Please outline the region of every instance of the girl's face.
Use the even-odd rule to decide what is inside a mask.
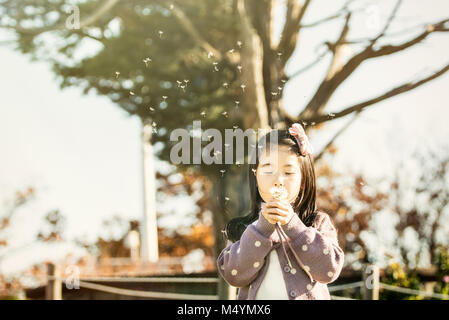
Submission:
[[[272,201],[274,199],[270,191],[271,188],[276,187],[284,187],[288,194],[286,199],[290,204],[298,197],[301,185],[300,156],[289,150],[289,146],[280,145],[274,148],[279,153],[270,154],[270,147],[267,147],[260,157],[258,166],[256,170],[256,178],[259,192],[264,202]]]

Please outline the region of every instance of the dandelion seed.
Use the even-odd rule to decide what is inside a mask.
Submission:
[[[227,148],[231,145],[226,143],[224,144],[225,148]]]
[[[240,73],[242,69],[242,66],[238,65],[237,68],[239,71]]]
[[[280,58],[282,54],[283,53],[279,52],[277,54],[279,61],[280,59]]]
[[[226,82],[222,84],[224,85],[223,86],[226,88],[230,87],[228,86],[230,85]]]
[[[148,57],[144,59],[143,60],[144,64],[145,62],[146,67],[148,67],[148,63],[153,61]]]
[[[120,74],[120,72],[116,71],[115,74],[116,76],[116,78],[117,80]]]
[[[223,176],[223,175],[226,171],[227,170],[221,169],[220,171],[222,178]]]
[[[242,42],[241,41],[237,41],[237,45],[238,45],[240,49],[242,45]]]
[[[235,48],[231,49],[227,52],[231,53],[234,53],[235,49],[233,49]]]
[[[132,91],[130,91],[129,93],[130,95],[134,95],[136,94]]]
[[[170,10],[173,10],[174,6],[173,4],[170,4]]]
[[[208,55],[208,57],[209,59],[214,56],[213,52],[209,52]]]
[[[159,30],[158,33],[160,37],[161,38],[162,38],[163,32],[164,31]]]
[[[178,85],[179,88],[182,83],[182,81],[176,80],[176,81]]]
[[[240,161],[236,161],[236,164],[239,168],[241,165]]]
[[[229,197],[225,197],[225,200],[228,201],[231,199]]]
[[[156,122],[153,121],[152,124],[153,127],[156,127],[157,126]]]
[[[257,170],[253,168],[254,169],[251,169],[254,175],[256,175],[256,172]]]
[[[333,113],[329,113],[329,115],[328,113],[329,117],[334,117],[336,115]]]
[[[244,93],[244,90],[246,86],[247,85],[242,84],[240,87],[241,87],[243,91]]]
[[[282,79],[281,82],[286,83],[286,80],[284,79]]]
[[[316,124],[315,122],[311,122],[311,124],[312,126]]]
[[[272,97],[273,96],[277,96],[278,93],[276,92],[271,92]]]
[[[206,112],[204,111],[203,111],[199,114],[204,117],[206,116]]]
[[[236,125],[232,127],[234,128],[232,129],[237,129],[239,127]]]
[[[155,111],[155,109],[151,107],[149,107],[150,111],[153,112]]]
[[[188,79],[185,79],[183,80],[186,84],[190,81]]]
[[[227,117],[227,112],[225,111],[221,114],[226,117]]]
[[[185,87],[187,86],[184,85],[179,86],[182,88],[185,93]]]
[[[282,89],[282,87],[279,86],[278,89],[280,92]]]
[[[167,96],[162,96],[162,97],[165,101],[167,98]]]
[[[238,108],[239,106],[240,101],[235,101],[236,105],[235,108]]]
[[[157,134],[157,130],[154,126],[152,129],[152,133],[153,133]]]

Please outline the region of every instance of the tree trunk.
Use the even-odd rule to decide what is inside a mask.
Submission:
[[[263,76],[262,72],[263,68],[263,52],[262,43],[256,31],[252,25],[248,15],[244,0],[238,0],[238,10],[241,22],[241,37],[242,41],[241,64],[242,68],[241,73],[242,84],[245,84],[247,88],[242,96],[242,108],[244,127],[246,129],[251,128],[255,129],[260,128],[269,128],[268,116],[265,98],[264,89]]]

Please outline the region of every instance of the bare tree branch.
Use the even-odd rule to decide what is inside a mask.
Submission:
[[[317,162],[324,154],[334,143],[337,138],[348,128],[349,128],[352,123],[358,118],[361,113],[361,110],[357,111],[353,118],[344,125],[330,140],[326,145],[320,152],[315,158],[314,156],[314,162]]]
[[[408,82],[393,89],[381,95],[376,97],[344,109],[342,111],[335,113],[331,116],[327,115],[322,115],[310,118],[304,118],[303,121],[319,123],[336,119],[343,117],[351,113],[360,111],[367,107],[392,97],[412,90],[426,83],[439,77],[449,71],[449,63],[438,71],[427,77],[415,82]]]
[[[371,40],[370,46],[372,47],[378,40],[384,36],[385,36],[386,32],[390,26],[394,19],[399,8],[402,3],[402,0],[398,0],[389,17],[383,29],[379,34],[378,36]]]
[[[286,21],[281,35],[281,39],[277,47],[277,51],[282,53],[281,60],[281,64],[283,67],[291,56],[296,47],[297,42],[300,28],[300,25],[306,11],[312,0],[307,0],[301,5],[298,0],[288,0],[287,6]]]
[[[354,56],[337,72],[329,79],[325,79],[320,85],[312,98],[306,107],[299,116],[301,118],[313,118],[320,114],[323,111],[331,97],[336,90],[364,61],[377,57],[393,54],[411,47],[421,42],[431,34],[437,32],[445,32],[449,31],[449,27],[444,26],[449,20],[448,18],[432,25],[428,25],[425,31],[414,38],[399,45],[385,45],[376,50],[373,46],[369,46]]]
[[[345,13],[348,11],[348,8],[351,2],[355,1],[353,0],[348,0],[343,6],[343,7],[334,14],[322,19],[316,21],[311,23],[306,24],[302,24],[300,25],[300,29],[303,28],[311,28],[319,25],[326,22],[339,18]]]

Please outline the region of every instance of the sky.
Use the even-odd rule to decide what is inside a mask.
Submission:
[[[0,271],[12,272],[44,257],[62,256],[69,251],[76,255],[83,253],[70,245],[44,248],[33,243],[33,238],[46,213],[58,208],[66,218],[66,238],[85,237],[92,240],[103,232],[101,222],[116,214],[125,219],[141,219],[143,210],[142,198],[140,120],[129,116],[106,98],[92,94],[84,95],[79,88],[69,88],[61,91],[48,65],[42,62],[31,62],[29,58],[4,46],[0,46],[0,86],[2,95],[0,109],[0,201],[13,200],[14,192],[33,185],[37,198],[17,211],[9,236],[14,253],[0,261]],[[449,117],[448,99],[449,73],[415,90],[380,103],[366,111],[335,141],[339,151],[332,159],[332,167],[337,171],[347,173],[363,172],[368,178],[382,179],[393,176],[400,160],[406,160],[410,175],[421,172],[409,157],[414,149],[423,150],[428,146],[436,150],[446,144],[449,131],[445,120]],[[449,41],[448,35],[436,34],[412,50],[365,63],[337,91],[326,111],[335,112],[352,104],[380,94],[395,85],[418,78],[448,63]],[[449,15],[449,2],[445,0],[418,1],[406,0],[398,13],[398,22],[391,26],[392,32],[428,21],[436,21]],[[317,66],[287,84],[284,90],[285,109],[292,114],[298,113],[311,96],[330,61],[324,58]],[[334,39],[341,23],[337,21],[324,24],[320,27],[306,30],[301,34],[301,43],[287,65],[287,74],[291,74],[313,60],[315,47],[325,39]],[[364,11],[351,24],[352,36],[356,38],[375,34],[394,1],[384,0]],[[185,221],[194,208],[193,200],[184,197],[180,200],[157,204],[161,210],[173,210],[179,213],[175,218],[159,222],[165,226],[175,227],[177,221]],[[310,140],[316,150],[320,150],[340,127],[350,120],[351,116],[329,122],[321,131],[311,131]],[[329,15],[341,6],[342,1],[315,1],[311,7],[305,22],[312,22]],[[279,34],[282,23],[282,8],[276,12],[275,34]],[[169,170],[170,165],[158,163],[157,168]],[[398,42],[414,34],[392,39]],[[4,33],[0,33],[0,40],[9,37]]]

